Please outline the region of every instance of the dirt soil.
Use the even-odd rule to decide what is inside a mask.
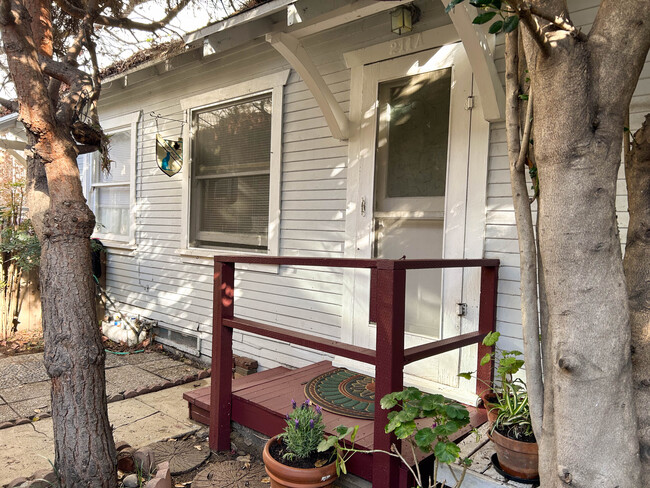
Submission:
[[[29,354],[38,353],[43,351],[43,339],[42,330],[29,330],[25,331],[20,331],[4,340],[0,340],[0,355],[13,356],[25,354]]]
[[[238,433],[234,432],[231,439],[233,449],[229,452],[216,452],[212,451],[210,456],[207,461],[189,472],[180,475],[172,476],[172,486],[176,488],[191,488],[193,480],[204,470],[215,464],[227,461],[240,461],[246,463],[263,465],[262,457],[262,453],[252,445],[248,445]],[[199,444],[207,447],[208,435],[208,429],[205,428],[192,435],[184,437],[193,439]],[[262,488],[270,486],[270,479],[265,475],[255,483],[250,485],[251,488]]]

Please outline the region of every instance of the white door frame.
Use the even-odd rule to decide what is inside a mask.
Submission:
[[[369,94],[376,94],[378,82],[382,81],[382,67],[393,64],[379,62],[394,59],[397,64],[406,63],[406,74],[428,71],[453,64],[453,58],[461,46],[451,46],[459,38],[451,25],[361,49],[344,55],[351,70],[350,118],[351,126],[349,147],[345,257],[368,258],[372,255],[373,188],[376,128],[376,103],[368,107]],[[448,181],[467,181],[467,185],[448,185],[446,198],[455,203],[445,208],[445,222],[462,223],[445,229],[445,258],[482,258],[484,241],[489,125],[482,116],[479,98],[475,91],[466,95],[473,95],[474,107],[470,120],[471,130],[469,147],[453,148],[455,161],[466,160],[467,164],[450,164]],[[444,287],[462,290],[462,296],[445,298],[442,336],[446,337],[478,330],[479,269],[446,273]],[[342,341],[365,347],[374,347],[374,329],[367,325],[369,297],[368,277],[362,272],[347,269],[344,273],[344,294],[342,332]],[[454,365],[448,365],[449,374],[455,376],[458,370],[474,370],[476,365],[477,347],[471,346],[448,358]],[[444,393],[462,400],[474,400],[475,383],[463,380],[456,388],[437,385]],[[409,66],[408,62],[418,57],[408,55],[440,47],[435,53],[435,67]],[[334,362],[372,374],[373,367],[340,358]],[[456,314],[454,305],[458,300],[468,304],[468,312],[461,322]],[[456,128],[452,117],[450,130],[470,131],[465,120]],[[431,390],[431,384],[418,384],[417,378],[411,378],[407,374],[406,381]],[[462,76],[472,76],[468,63],[462,63],[468,71]],[[465,152],[461,157],[457,151]]]

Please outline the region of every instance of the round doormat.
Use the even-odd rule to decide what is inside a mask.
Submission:
[[[318,376],[307,383],[305,387],[305,396],[327,411],[341,415],[355,418],[368,419],[374,419],[374,403],[375,399],[374,388],[374,378],[342,368],[338,368]]]

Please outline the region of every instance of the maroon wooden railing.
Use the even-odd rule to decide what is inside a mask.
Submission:
[[[492,381],[492,364],[480,365],[480,359],[492,349],[481,344],[482,338],[495,328],[498,272],[499,261],[493,259],[471,260],[420,260],[346,259],[283,257],[215,256],[214,284],[211,401],[210,406],[210,448],[217,450],[230,450],[230,438],[232,371],[232,340],[233,328],[244,331],[375,365],[375,397],[374,448],[389,451],[392,443],[397,443],[395,436],[384,433],[388,412],[380,408],[380,399],[391,392],[403,390],[403,365],[451,350],[477,343],[479,344],[477,367],[477,393],[484,389],[481,385]],[[376,350],[366,348],[235,317],[234,312],[234,277],[235,263],[369,269],[371,273],[370,308],[370,321],[376,322]],[[464,334],[404,350],[404,322],[406,271],[412,269],[452,268],[481,267],[481,280],[478,331]],[[387,488],[398,486],[399,460],[388,456],[374,457],[372,470],[373,488]]]

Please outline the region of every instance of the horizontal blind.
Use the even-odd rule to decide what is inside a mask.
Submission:
[[[131,129],[127,130],[122,130],[109,135],[109,157],[111,160],[110,173],[102,172],[98,164],[96,167],[96,175],[94,181],[102,183],[114,183],[123,182],[128,183],[130,179],[131,157]]]
[[[267,245],[268,223],[271,122],[271,94],[241,102],[209,108],[193,114],[193,161],[192,216],[194,245],[236,247],[265,249]]]

